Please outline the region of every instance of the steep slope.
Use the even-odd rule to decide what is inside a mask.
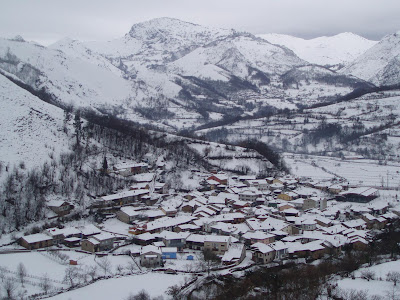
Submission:
[[[139,61],[147,65],[153,63],[163,63],[171,61],[183,56],[192,50],[200,46],[222,37],[232,34],[234,30],[217,29],[198,25],[171,18],[157,18],[145,22],[134,24],[129,32],[122,38],[106,42],[90,42],[85,44],[90,48],[111,58],[125,58],[129,57],[133,61]]]
[[[71,57],[60,51],[47,48],[28,42],[14,40],[0,39],[0,69],[13,74],[29,85],[38,90],[44,89],[55,97],[60,102],[67,104],[71,103],[77,106],[88,107],[99,107],[107,105],[115,105],[120,104],[122,100],[127,98],[131,92],[131,83],[110,71],[104,68],[77,58]]]
[[[330,65],[345,64],[351,62],[377,43],[376,41],[372,41],[352,33],[347,32],[345,33],[341,33],[330,37],[326,36],[316,38],[308,40],[292,36],[280,34],[260,34],[258,36],[272,43],[285,46],[293,51],[301,58],[311,63],[323,65]]]
[[[350,74],[371,82],[377,85],[391,85],[400,83],[400,30],[399,32],[385,36],[381,41],[358,58],[341,71],[346,75]]]
[[[246,79],[251,75],[252,70],[258,70],[269,75],[280,75],[294,67],[307,63],[300,59],[292,52],[284,48],[273,45],[263,40],[259,40],[253,36],[249,35],[238,35],[236,36],[230,36],[222,40],[219,40],[198,48],[192,52],[178,60],[169,64],[169,70],[173,72],[180,73],[193,76],[197,75],[211,79],[218,79],[209,74],[200,72],[204,69],[206,71],[210,70],[209,63],[221,69],[220,73],[224,70],[228,72],[232,75]]]
[[[56,157],[67,148],[69,142],[67,137],[63,131],[63,110],[46,103],[29,93],[12,82],[2,75],[0,75],[0,101],[1,105],[0,114],[0,161],[3,165],[12,167],[22,162],[29,168],[36,166],[40,166],[52,156]]]
[[[48,47],[49,49],[60,50],[64,53],[70,57],[82,60],[89,63],[96,65],[99,67],[112,72],[118,76],[122,78],[123,72],[112,64],[108,59],[85,46],[82,42],[68,38],[63,39],[53,44]]]
[[[15,75],[24,82],[37,90],[43,89],[61,104],[95,108],[102,111],[107,109],[118,117],[142,123],[151,123],[173,131],[200,125],[206,122],[221,119],[225,115],[253,114],[264,106],[285,107],[294,108],[305,100],[314,103],[348,92],[353,88],[353,84],[344,79],[339,87],[335,80],[324,80],[324,86],[319,88],[321,71],[317,68],[308,68],[306,77],[313,78],[314,82],[304,81],[303,86],[286,84],[284,75],[293,70],[309,65],[288,48],[270,43],[251,34],[223,29],[211,28],[169,18],[160,18],[134,25],[124,37],[108,42],[88,42],[84,43],[66,38],[46,48],[35,44],[25,42],[21,38],[0,40],[0,69]]]

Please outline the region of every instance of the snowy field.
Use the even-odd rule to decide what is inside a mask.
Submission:
[[[99,258],[94,255],[71,251],[58,251],[66,256],[64,260],[46,251],[42,251],[38,252],[34,251],[32,252],[4,254],[0,254],[0,271],[2,276],[15,282],[16,288],[15,294],[20,294],[25,296],[43,292],[41,285],[44,281],[44,278],[48,278],[51,286],[50,291],[58,290],[68,288],[70,283],[66,278],[67,270],[71,267],[77,271],[74,281],[76,284],[78,280],[82,280],[84,274],[88,274],[88,270],[95,268],[96,272],[95,277],[106,275],[106,276],[139,272],[140,270],[129,256],[114,256],[110,255],[105,258]],[[27,275],[24,286],[20,282],[17,270],[20,263],[25,267]],[[107,270],[102,269],[101,265],[106,260],[110,263]],[[69,260],[73,260],[77,261],[77,266],[69,266]],[[90,279],[86,276],[86,280]]]
[[[125,299],[131,294],[135,294],[143,289],[147,291],[151,297],[166,296],[166,292],[169,286],[183,284],[187,275],[170,275],[158,273],[147,273],[147,274],[128,276],[127,277],[115,278],[107,280],[102,280],[88,286],[52,297],[47,299],[58,300],[81,299],[95,299],[100,300],[121,299]]]
[[[307,156],[302,155],[285,153],[284,156],[285,161],[290,168],[292,173],[297,176],[303,176],[310,177],[315,180],[329,179],[335,177],[341,177],[346,179],[351,184],[365,186],[383,187],[398,188],[400,183],[400,165],[393,163],[386,165],[381,164],[377,161],[371,160],[342,160],[339,158],[307,155]]]
[[[383,297],[383,299],[393,299],[388,297],[389,295],[395,293],[398,297],[400,294],[400,289],[391,282],[386,281],[386,274],[391,271],[394,272],[400,272],[400,261],[393,261],[385,263],[366,268],[362,268],[354,272],[355,278],[356,279],[346,278],[338,281],[337,283],[339,288],[346,291],[352,290],[361,291],[367,292],[369,297],[376,295]],[[365,279],[360,278],[361,273],[366,270],[374,272],[375,278],[369,281]],[[394,299],[398,299],[397,297]]]

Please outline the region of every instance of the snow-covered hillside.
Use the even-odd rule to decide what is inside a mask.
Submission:
[[[63,131],[63,110],[44,102],[13,83],[1,74],[0,77],[0,101],[1,105],[0,114],[0,162],[5,166],[9,165],[10,168],[23,162],[26,168],[42,165],[45,161],[50,160],[50,156],[58,157],[59,153],[68,150],[68,138]]]
[[[57,100],[65,104],[71,103],[77,106],[86,107],[97,107],[107,105],[114,105],[119,104],[131,94],[131,83],[107,69],[81,59],[71,57],[60,51],[47,48],[36,44],[23,41],[15,40],[0,39],[0,68],[19,77],[22,81],[38,90],[43,88],[49,93],[53,94]]]
[[[290,49],[300,57],[300,58],[312,63],[323,65],[333,65],[349,63],[355,59],[377,43],[376,41],[369,40],[352,33],[346,32],[331,36],[324,36],[308,40],[288,35],[270,33],[272,34],[260,34],[258,36],[274,44],[283,45]]]
[[[357,84],[362,86],[366,83],[345,74],[340,75],[318,67],[307,67],[308,62],[300,58],[291,50],[248,33],[202,26],[170,18],[159,18],[133,25],[130,31],[123,37],[107,42],[82,42],[65,38],[47,48],[33,43],[25,42],[22,38],[0,39],[0,69],[13,74],[36,90],[44,90],[62,105],[72,104],[77,107],[88,107],[102,111],[106,109],[119,117],[141,123],[149,123],[173,131],[195,127],[220,119],[225,115],[253,114],[264,106],[289,107],[294,108],[299,105],[323,102],[332,98],[351,92]],[[331,39],[331,43],[353,45],[358,38],[348,34]],[[342,53],[341,59],[348,59],[352,55]],[[362,46],[350,47],[354,51]]]
[[[400,83],[400,30],[399,32],[385,36],[381,41],[358,58],[344,69],[342,70],[343,74],[352,75],[372,82],[377,85],[391,85]]]

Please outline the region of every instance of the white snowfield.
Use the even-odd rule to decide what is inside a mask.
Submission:
[[[345,291],[354,290],[367,292],[369,297],[376,295],[383,297],[383,299],[392,299],[388,296],[394,293],[398,296],[398,287],[394,286],[392,282],[386,281],[386,276],[388,272],[400,272],[400,261],[393,261],[376,265],[369,267],[362,268],[354,272],[355,279],[348,278],[339,280],[337,282],[339,288]],[[375,280],[366,280],[360,278],[362,272],[367,270],[372,271],[375,275]]]
[[[63,127],[63,112],[62,110],[39,99],[13,83],[1,74],[0,77],[0,151],[0,162],[3,162],[5,166],[9,165],[11,168],[21,162],[25,163],[26,168],[40,165],[50,159],[49,155],[54,154],[54,157],[58,157],[60,153],[68,149],[68,140],[66,136],[62,131]]]
[[[54,300],[85,299],[96,299],[100,300],[121,299],[125,299],[131,294],[136,294],[142,290],[146,290],[151,297],[166,296],[166,292],[169,287],[178,284],[182,284],[186,275],[171,275],[159,273],[148,273],[146,274],[129,276],[125,277],[102,280],[88,286],[52,297],[48,298]]]
[[[350,32],[346,32],[331,36],[324,36],[311,39],[304,39],[288,35],[271,33],[269,34],[259,34],[258,36],[274,44],[282,45],[292,50],[300,58],[312,63],[323,65],[328,65],[345,64],[349,63],[379,42],[376,41],[372,41]]]
[[[388,85],[395,84],[400,82],[400,30],[399,32],[385,36],[382,40],[359,57],[347,66],[341,72],[347,75],[352,75],[368,81],[370,81],[377,85]]]
[[[105,105],[119,104],[131,94],[131,83],[112,72],[104,68],[79,58],[70,57],[61,51],[44,47],[31,43],[4,39],[0,39],[0,57],[13,62],[9,63],[2,63],[2,69],[17,75],[26,83],[39,89],[43,87],[47,88],[48,92],[53,94],[61,101],[66,104],[71,103],[77,106],[85,107]],[[33,70],[27,75],[24,74],[28,69]],[[17,63],[16,67],[13,63]]]

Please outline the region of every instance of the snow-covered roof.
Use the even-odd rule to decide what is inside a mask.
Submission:
[[[230,262],[238,260],[241,258],[243,252],[244,246],[243,244],[233,244],[224,254],[222,258],[222,261],[225,262]]]
[[[156,235],[164,239],[169,240],[182,239],[186,239],[190,234],[191,233],[183,232],[178,233],[174,232],[165,230],[160,233]]]
[[[141,248],[140,255],[144,255],[148,253],[156,253],[161,255],[162,253],[159,247],[158,247],[151,245],[146,245],[148,246],[144,246]]]
[[[154,173],[142,173],[134,176],[134,180],[138,182],[142,182],[142,183],[146,182],[150,182],[154,180],[156,176],[156,174]]]
[[[89,224],[78,228],[82,233],[84,235],[89,236],[87,235],[92,235],[101,233],[101,230],[97,228],[97,227],[92,224]]]
[[[266,253],[273,252],[276,250],[272,248],[268,245],[261,243],[256,243],[252,245],[251,248],[264,254]]]
[[[146,232],[147,233],[143,233],[135,236],[135,238],[140,240],[147,241],[155,239],[155,236],[153,234]]]
[[[139,215],[141,213],[137,211],[134,207],[130,206],[124,206],[126,207],[122,207],[119,209],[130,217]]]
[[[47,206],[50,207],[60,207],[65,203],[69,204],[69,203],[63,200],[51,200],[47,202]]]
[[[122,164],[118,164],[113,167],[117,169],[119,169],[117,170],[124,169],[139,167],[148,167],[148,164],[146,163],[120,163]]]
[[[142,190],[138,189],[140,190],[133,190],[125,191],[118,193],[101,197],[101,200],[106,201],[110,201],[128,197],[130,197],[147,194],[149,193],[149,190]]]
[[[162,253],[174,253],[178,252],[178,251],[177,247],[162,247],[161,249]]]
[[[255,231],[253,232],[249,232],[245,233],[242,237],[245,239],[249,239],[262,240],[272,238],[275,236],[272,234],[268,234],[264,232],[260,231]]]
[[[34,234],[21,237],[28,243],[30,244],[39,242],[44,241],[52,240],[52,237],[49,236],[45,234],[41,233],[36,233],[38,234]]]
[[[340,195],[357,194],[366,197],[375,196],[378,191],[377,189],[369,187],[359,187],[357,188],[353,188],[346,191],[341,192]]]
[[[205,238],[204,242],[227,242],[227,243],[231,242],[231,238],[230,236],[226,236],[210,235],[206,235]]]
[[[186,216],[179,216],[172,218],[168,217],[164,217],[153,221],[146,224],[147,226],[147,230],[150,231],[168,227],[175,226],[183,224],[188,223],[195,219],[194,217]]]
[[[107,232],[103,232],[99,234],[98,234],[92,237],[95,239],[99,241],[104,241],[115,238],[115,235],[112,234]]]

